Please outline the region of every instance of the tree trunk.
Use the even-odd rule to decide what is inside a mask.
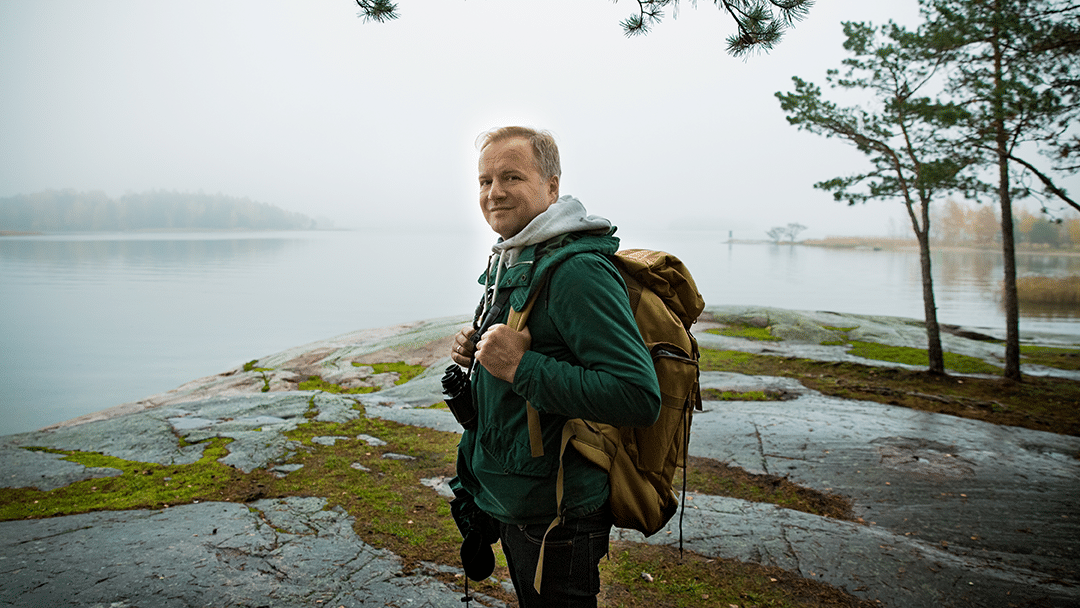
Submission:
[[[1008,144],[1005,122],[1002,43],[1000,39],[1000,26],[995,25],[992,40],[994,59],[994,127],[999,173],[999,193],[1001,216],[1004,277],[1004,304],[1006,316],[1006,338],[1005,377],[1018,382],[1022,381],[1019,360],[1018,300],[1016,280],[1015,249],[1011,197],[1009,189]],[[1000,16],[1002,12],[1002,0],[995,0],[995,12]]]
[[[1006,344],[1004,377],[1021,382],[1018,321],[1019,320],[1013,221],[1008,181],[1008,159],[1003,155],[1005,144],[1003,128],[998,136],[999,170],[999,192],[1002,215],[1001,221],[1002,235],[1004,280],[1003,285],[1006,320]]]
[[[945,368],[940,333],[940,328],[936,314],[936,304],[934,298],[929,237],[930,230],[929,207],[928,201],[922,201],[922,230],[915,229],[920,251],[920,263],[921,267],[925,325],[927,333],[928,372],[937,375],[945,375]]]

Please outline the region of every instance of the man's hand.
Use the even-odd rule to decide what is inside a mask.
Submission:
[[[459,332],[455,337],[451,355],[452,361],[462,367],[467,368],[471,366],[475,350],[475,346],[470,339],[476,330],[471,327],[467,327]]]
[[[526,326],[522,331],[516,331],[504,324],[497,324],[490,327],[483,335],[475,352],[476,360],[492,375],[507,382],[512,383],[521,359],[531,346],[531,334]]]

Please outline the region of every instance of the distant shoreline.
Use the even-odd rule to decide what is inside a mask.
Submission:
[[[916,241],[908,239],[880,238],[869,237],[827,237],[823,239],[816,239],[797,242],[793,244],[817,247],[886,250],[918,250],[918,245]],[[1016,254],[1036,254],[1062,256],[1080,256],[1080,249],[1062,249],[1046,248],[1021,244],[1016,246]],[[931,244],[931,251],[964,251],[994,253],[1001,253],[1001,246],[990,246],[945,244],[937,245]]]
[[[128,229],[34,231],[0,230],[0,237],[103,234],[173,234],[196,233],[237,233],[242,234],[276,232],[351,232],[359,229],[334,227],[326,228],[203,228],[190,227],[186,228],[150,228]],[[915,240],[884,237],[870,237],[847,236],[797,241],[773,241],[765,239],[728,239],[721,242],[728,244],[738,244],[791,246],[796,245],[825,248],[882,251],[918,251],[918,244]],[[1016,253],[1057,256],[1080,257],[1080,249],[1057,249],[1021,244],[1016,247]],[[1000,247],[971,245],[931,245],[932,251],[1001,253]]]
[[[221,229],[309,229],[318,227],[321,222],[306,215],[249,199],[224,195],[158,190],[135,193],[130,192],[113,199],[99,191],[83,192],[65,188],[0,198],[0,229],[28,233],[41,233],[75,231],[111,231],[171,229],[200,229],[205,226]]]
[[[186,234],[209,233],[238,233],[242,234],[253,233],[284,232],[347,232],[353,230],[345,228],[211,228],[149,228],[121,230],[122,229],[88,230],[22,231],[0,230],[0,237],[23,236],[87,235],[92,234]]]

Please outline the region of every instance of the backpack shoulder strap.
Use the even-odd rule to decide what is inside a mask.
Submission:
[[[513,329],[517,331],[523,330],[526,324],[528,318],[539,294],[539,289],[529,297],[521,311],[511,308],[506,324]]]
[[[559,466],[556,484],[556,496],[557,514],[555,518],[549,525],[544,534],[541,542],[537,565],[534,577],[534,588],[537,594],[541,594],[541,584],[547,535],[564,521],[563,503],[564,489],[564,473],[563,458],[567,448],[574,436],[574,431],[569,420],[563,427],[560,445]]]
[[[544,455],[543,443],[538,411],[527,401],[526,409],[529,431],[531,456],[535,458]],[[507,321],[507,325],[516,331],[523,331],[529,315],[538,297],[541,290],[537,289],[528,299],[520,312],[511,308]]]
[[[527,300],[520,312],[511,308],[506,325],[517,331],[521,331],[526,325],[528,317],[539,296],[546,286],[547,279],[555,272],[556,268],[551,268],[541,279],[540,283]],[[538,412],[528,401],[526,407],[530,439],[530,448],[532,457],[539,457],[544,455],[542,432]],[[617,270],[620,264],[616,264]]]

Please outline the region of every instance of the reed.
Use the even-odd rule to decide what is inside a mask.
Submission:
[[[893,249],[917,247],[918,243],[914,238],[874,237],[830,236],[819,239],[813,239],[801,241],[801,245],[840,248],[887,249]]]
[[[1018,299],[1021,303],[1037,304],[1068,305],[1080,305],[1080,276],[1056,277],[1029,276],[1016,278]]]

